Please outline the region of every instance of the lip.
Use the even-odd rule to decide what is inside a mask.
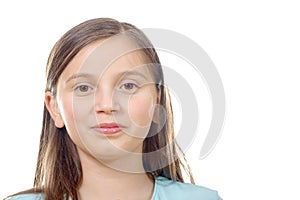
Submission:
[[[113,135],[118,133],[122,130],[122,126],[116,123],[101,123],[101,124],[94,126],[93,129],[102,134],[107,135]]]

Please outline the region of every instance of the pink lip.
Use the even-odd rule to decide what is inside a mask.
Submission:
[[[121,131],[121,126],[115,123],[102,123],[98,125],[93,127],[95,130],[105,135],[112,135],[117,133]]]

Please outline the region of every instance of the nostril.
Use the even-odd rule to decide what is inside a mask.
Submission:
[[[113,112],[113,109],[111,105],[105,105],[101,104],[103,105],[96,104],[95,107],[95,111],[99,113],[99,112],[102,113],[109,113]]]
[[[97,113],[111,113],[116,112],[120,110],[120,105],[119,105],[115,103],[110,102],[108,103],[95,103],[95,108],[94,108]]]

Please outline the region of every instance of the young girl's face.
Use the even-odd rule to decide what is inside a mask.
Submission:
[[[155,86],[154,79],[147,61],[140,50],[135,51],[123,54],[137,47],[124,38],[116,38],[114,39],[104,40],[98,41],[89,45],[82,49],[68,65],[61,75],[57,85],[57,93],[56,97],[52,99],[54,111],[58,117],[53,119],[58,121],[57,126],[65,126],[71,138],[76,145],[80,155],[92,157],[108,164],[132,156],[141,158],[143,141],[147,135],[152,121],[152,116],[155,105],[159,102],[158,93]]]

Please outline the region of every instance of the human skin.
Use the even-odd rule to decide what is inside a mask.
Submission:
[[[118,38],[109,42],[101,40],[84,47],[74,58],[68,65],[59,78],[57,86],[57,94],[54,96],[47,92],[45,98],[46,105],[57,127],[60,128],[65,127],[70,137],[76,146],[78,151],[83,169],[83,183],[80,190],[83,196],[88,196],[92,199],[91,195],[102,191],[101,195],[111,198],[111,194],[106,193],[111,190],[110,185],[121,188],[119,193],[115,194],[117,198],[124,196],[135,196],[132,188],[127,190],[120,177],[124,177],[124,182],[130,180],[130,185],[138,184],[146,199],[149,197],[153,188],[153,182],[146,174],[143,168],[142,157],[142,147],[144,138],[147,136],[152,120],[153,109],[159,101],[158,94],[150,71],[147,65],[147,60],[142,57],[141,52],[137,51],[112,56],[111,52],[115,49],[120,49],[124,48],[123,52],[127,51],[136,47],[132,43],[123,38]],[[111,134],[104,134],[100,131],[99,126],[104,123],[117,123],[121,130]],[[113,183],[112,178],[116,176],[118,183]],[[105,179],[106,176],[110,184],[103,184]],[[103,47],[113,46],[112,50]],[[96,181],[100,189],[93,184]],[[129,180],[127,176],[131,177]]]

